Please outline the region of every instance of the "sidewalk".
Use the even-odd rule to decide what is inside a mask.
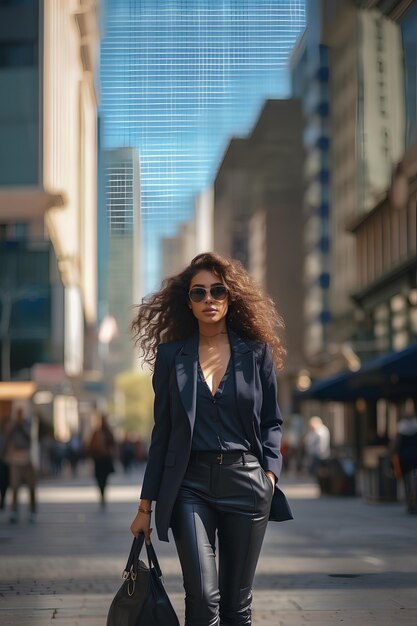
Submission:
[[[257,573],[254,596],[254,626],[322,626],[341,623],[345,626],[415,626],[417,619],[417,517],[406,516],[403,504],[368,504],[357,498],[318,498],[315,484],[283,477],[282,484],[291,501],[296,519],[282,524],[270,523]],[[134,477],[115,475],[109,490],[109,505],[104,513],[100,510],[96,491],[90,479],[85,477],[77,480],[61,479],[42,482],[39,491],[39,519],[35,526],[25,520],[26,506],[22,506],[22,520],[18,526],[9,525],[5,513],[0,514],[0,626],[104,626],[110,601],[121,583],[120,577],[131,542],[128,528],[135,512],[139,488]],[[181,577],[173,543],[159,543],[154,537],[155,545],[163,569],[166,587],[183,624],[183,598]]]

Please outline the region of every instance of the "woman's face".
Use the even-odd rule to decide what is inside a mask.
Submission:
[[[227,314],[229,303],[228,293],[224,299],[215,299],[217,295],[220,298],[222,294],[216,294],[216,289],[213,290],[214,295],[211,294],[210,289],[214,287],[224,286],[223,280],[215,274],[207,270],[203,270],[195,274],[191,280],[189,288],[189,292],[194,288],[201,288],[205,289],[205,294],[201,302],[195,302],[189,298],[189,305],[194,315],[199,322],[210,324],[215,324],[222,320]]]

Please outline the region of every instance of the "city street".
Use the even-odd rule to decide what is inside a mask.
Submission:
[[[282,524],[270,523],[256,579],[254,601],[254,626],[319,626],[342,623],[346,626],[406,626],[417,625],[417,518],[406,515],[403,504],[364,503],[360,498],[318,498],[316,486],[307,479],[298,480],[283,476],[282,483],[292,503],[296,520]],[[59,626],[104,626],[109,603],[121,582],[120,576],[131,544],[129,526],[136,509],[140,474],[126,478],[120,474],[113,477],[106,512],[100,510],[96,491],[87,471],[78,479],[63,478],[43,481],[39,489],[39,516],[35,526],[26,521],[26,504],[21,507],[21,522],[17,525],[9,525],[7,513],[0,513],[0,626],[44,626],[48,624]],[[168,591],[183,624],[183,599],[181,579],[174,545],[155,541]]]

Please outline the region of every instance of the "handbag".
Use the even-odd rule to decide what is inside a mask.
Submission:
[[[179,621],[166,592],[162,580],[162,574],[155,551],[151,543],[146,543],[148,566],[139,559],[144,542],[144,535],[140,534],[133,542],[123,575],[123,583],[113,599],[109,609],[106,626],[179,626]]]

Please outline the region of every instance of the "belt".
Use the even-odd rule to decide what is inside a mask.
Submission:
[[[239,463],[245,464],[247,462],[258,461],[257,457],[252,452],[240,451],[218,452],[212,451],[191,451],[189,462],[195,464],[199,463],[208,464],[229,465]]]

